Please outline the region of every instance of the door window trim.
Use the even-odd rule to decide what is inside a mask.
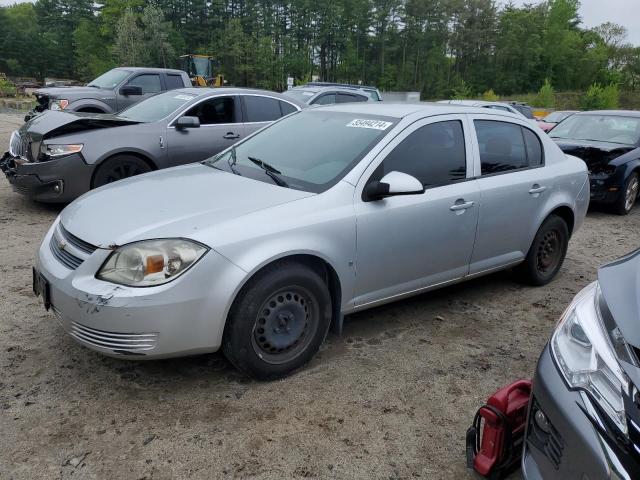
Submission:
[[[542,168],[546,166],[546,158],[544,144],[538,134],[531,128],[525,124],[526,120],[521,123],[519,118],[515,123],[511,117],[499,118],[487,118],[483,115],[478,114],[468,116],[471,130],[473,136],[474,148],[477,154],[478,167],[478,171],[476,175],[473,179],[479,179],[488,178],[496,176]],[[511,124],[527,129],[535,135],[540,145],[542,158],[540,165],[530,166],[524,135],[521,129],[521,134],[528,166],[519,168],[486,174],[482,174],[482,163],[477,134],[475,127],[475,120],[484,121],[490,121]]]
[[[401,131],[387,142],[383,147],[363,170],[358,179],[355,195],[363,203],[362,197],[364,189],[381,163],[410,135],[422,127],[433,124],[450,121],[460,121],[464,137],[466,171],[465,178],[450,183],[425,187],[425,191],[432,190],[436,188],[443,188],[475,180],[474,173],[475,157],[474,153],[470,128],[466,115],[462,114],[438,114],[418,119],[408,125]]]

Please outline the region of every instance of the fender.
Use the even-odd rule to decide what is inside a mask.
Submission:
[[[76,112],[77,111],[84,108],[92,108],[101,110],[104,113],[114,113],[113,109],[107,104],[97,99],[86,98],[84,99],[75,100],[69,104],[65,110],[72,111]]]
[[[159,167],[157,162],[153,155],[149,152],[141,148],[134,146],[123,146],[108,151],[99,156],[92,164],[96,167],[106,160],[116,155],[121,154],[132,154],[143,157],[151,164],[153,168],[157,170]]]

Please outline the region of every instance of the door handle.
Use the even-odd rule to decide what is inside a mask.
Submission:
[[[241,136],[240,135],[233,132],[227,132],[223,137],[223,138],[228,139],[237,139]]]
[[[529,191],[529,194],[536,195],[534,194],[539,194],[545,191],[548,188],[545,186],[541,186],[535,183]]]
[[[472,201],[466,202],[462,199],[458,199],[451,207],[450,205],[450,210],[453,211],[460,211],[465,210],[474,206],[474,202]]]

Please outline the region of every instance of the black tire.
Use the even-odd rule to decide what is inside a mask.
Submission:
[[[536,286],[540,286],[548,284],[556,275],[562,266],[566,254],[569,237],[569,232],[566,222],[560,217],[556,215],[550,215],[543,223],[538,230],[527,255],[523,263],[517,267],[517,272],[521,280],[526,283]]]
[[[325,281],[319,273],[297,262],[285,260],[266,267],[244,286],[236,299],[228,317],[222,344],[223,351],[228,360],[241,371],[258,380],[273,380],[290,374],[308,362],[318,350],[325,338],[330,325],[332,308],[331,297]]]
[[[614,213],[621,215],[626,215],[630,213],[636,202],[640,193],[640,178],[637,172],[633,172],[626,180],[618,198],[613,206]]]
[[[122,179],[148,172],[152,170],[147,162],[136,156],[123,154],[114,156],[106,160],[99,165],[94,175],[92,183],[92,188],[96,188]]]
[[[104,111],[97,108],[80,108],[80,109],[76,111],[79,113],[93,113],[102,114],[106,113]]]

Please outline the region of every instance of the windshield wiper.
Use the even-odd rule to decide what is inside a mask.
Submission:
[[[272,166],[265,162],[259,159],[254,157],[248,156],[247,158],[253,163],[262,169],[274,182],[280,186],[285,187],[289,187],[288,183],[278,176],[282,173]]]
[[[230,153],[231,151],[231,154],[228,159],[227,162],[231,172],[237,175],[242,176],[239,172],[235,167],[237,158],[236,155],[236,151],[235,147],[232,147]]]
[[[85,86],[89,87],[96,88],[101,88],[100,86],[93,84],[88,84]]]

